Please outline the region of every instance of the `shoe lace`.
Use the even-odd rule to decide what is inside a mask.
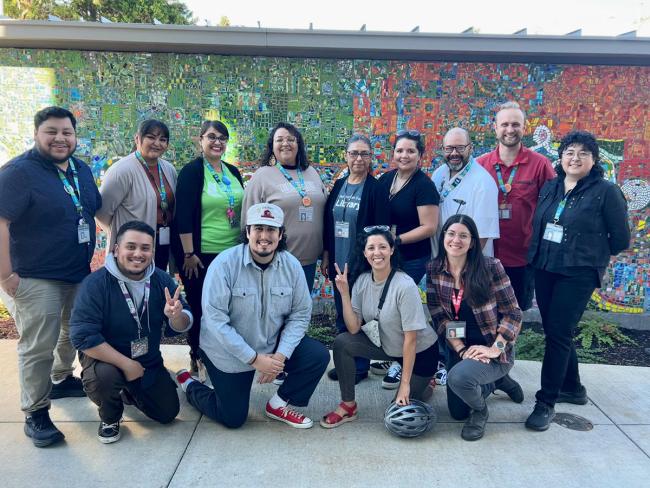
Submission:
[[[285,417],[293,417],[298,421],[302,422],[303,419],[304,421],[305,416],[299,412],[293,409],[288,405],[281,407],[282,416]]]
[[[387,372],[387,376],[396,377],[400,377],[401,375],[401,368],[400,364],[395,362],[390,367]]]
[[[114,430],[119,428],[119,421],[109,424],[102,421],[102,430]]]

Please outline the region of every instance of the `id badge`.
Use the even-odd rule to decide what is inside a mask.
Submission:
[[[158,240],[158,244],[161,245],[169,245],[170,243],[170,227],[161,227],[159,230]]]
[[[78,225],[78,243],[81,244],[90,242],[90,229],[89,224],[82,219]]]
[[[466,321],[449,321],[446,326],[446,339],[464,339],[465,337]]]
[[[543,237],[543,239],[556,243],[561,243],[563,236],[563,226],[555,224],[549,222],[546,226]]]
[[[134,358],[140,357],[148,353],[148,337],[143,337],[138,339],[131,341],[131,357]]]
[[[301,222],[312,222],[313,220],[313,207],[299,206],[298,215],[298,221]]]
[[[512,213],[512,204],[504,203],[503,203],[499,205],[499,219],[502,220],[509,220],[513,217],[511,217]]]
[[[336,223],[335,221],[335,237],[340,238],[349,238],[349,223],[347,222],[341,222],[337,221]]]
[[[231,229],[236,229],[240,228],[240,223],[239,219],[235,217],[235,218],[229,220],[231,221],[229,221]]]

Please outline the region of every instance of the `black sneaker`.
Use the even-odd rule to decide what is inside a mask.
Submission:
[[[542,402],[537,401],[533,411],[527,419],[525,423],[526,428],[537,431],[544,431],[548,429],[555,415],[554,408],[549,406]]]
[[[382,381],[382,388],[392,390],[398,388],[401,380],[402,369],[400,364],[397,362],[393,362],[389,368],[387,372]]]
[[[108,444],[116,442],[120,439],[120,421],[118,420],[117,422],[109,424],[101,421],[98,429],[98,437],[99,441],[105,444]]]
[[[522,403],[524,399],[523,391],[520,385],[508,375],[507,375],[500,379],[495,382],[495,390],[499,390],[505,392],[510,398],[513,402],[518,403]]]
[[[355,385],[368,378],[368,372],[365,372],[361,373],[356,373],[355,376]],[[338,375],[335,368],[333,368],[327,372],[327,375],[330,380],[334,381],[338,381]]]
[[[584,405],[588,403],[587,393],[585,387],[581,385],[577,391],[573,392],[567,392],[561,391],[555,403],[569,403],[579,405]]]
[[[32,439],[33,444],[37,447],[45,447],[60,442],[65,438],[64,434],[55,427],[50,418],[48,409],[44,408],[34,412],[25,418],[24,432],[26,436]]]
[[[392,363],[391,361],[383,361],[379,362],[374,362],[370,364],[370,373],[380,376],[384,376],[386,374]]]
[[[86,395],[83,389],[82,379],[71,375],[58,384],[53,384],[49,398],[51,400],[70,397],[85,397]]]
[[[485,406],[483,410],[471,410],[469,417],[462,428],[461,435],[462,438],[467,441],[473,441],[481,439],[484,436],[485,428],[489,415],[487,406]]]

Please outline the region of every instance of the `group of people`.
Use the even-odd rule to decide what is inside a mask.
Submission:
[[[253,380],[280,385],[265,407],[265,415],[297,428],[311,428],[313,421],[294,408],[307,405],[330,360],[326,346],[305,335],[311,318],[311,294],[319,257],[322,273],[333,281],[338,335],[333,344],[334,367],[327,376],[339,382],[342,401],[318,423],[329,429],[357,419],[355,386],[372,371],[386,373],[381,385],[396,390],[394,402],[401,406],[430,397],[440,361],[446,365],[448,409],[453,418],[465,421],[461,434],[468,441],[483,437],[488,417],[486,398],[499,389],[516,402],[523,402],[523,389],[508,375],[514,364],[514,345],[522,324],[522,311],[531,306],[534,288],[547,340],[539,392],[525,426],[534,430],[547,430],[557,402],[587,403],[586,389],[580,382],[573,332],[593,290],[599,286],[610,257],[628,247],[630,238],[625,200],[618,186],[604,179],[596,139],[584,130],[571,132],[560,141],[558,167],[522,144],[526,115],[514,101],[502,105],[495,116],[496,150],[475,159],[469,132],[457,126],[445,133],[441,150],[445,162],[429,178],[421,169],[425,138],[416,130],[401,130],[393,136],[393,170],[373,177],[373,147],[368,137],[354,133],[345,150],[347,169],[329,193],[316,169],[309,163],[304,138],[295,126],[282,122],[272,128],[257,170],[245,186],[237,167],[224,161],[229,131],[221,121],[204,121],[199,135],[200,155],[177,171],[164,157],[171,133],[163,121],[147,120],[139,125],[133,152],[109,167],[98,190],[88,165],[73,156],[76,146],[76,119],[61,107],[47,107],[35,115],[34,147],[0,168],[0,296],[16,320],[22,409],[26,415],[25,434],[40,448],[64,439],[48,414],[51,399],[87,395],[99,408],[98,438],[106,444],[119,440],[123,406],[131,404],[162,424],[174,420],[179,410],[177,382],[193,407],[221,424],[235,429],[246,422]],[[172,377],[165,368],[160,350],[160,336],[187,333],[191,366]],[[95,246],[96,221],[109,234],[105,266],[91,274],[89,265]],[[166,270],[177,266],[185,296]],[[426,275],[427,305],[422,306],[418,285]],[[81,379],[72,375],[76,350],[82,367]],[[212,389],[198,379],[199,370],[211,379]]]

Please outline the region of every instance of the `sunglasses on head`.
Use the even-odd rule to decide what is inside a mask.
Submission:
[[[366,233],[370,233],[376,230],[381,231],[388,232],[390,229],[390,227],[386,225],[375,225],[371,226],[367,226],[362,229]]]
[[[421,137],[421,133],[419,131],[415,130],[401,130],[396,133],[397,138],[398,137],[408,136],[420,138]]]

